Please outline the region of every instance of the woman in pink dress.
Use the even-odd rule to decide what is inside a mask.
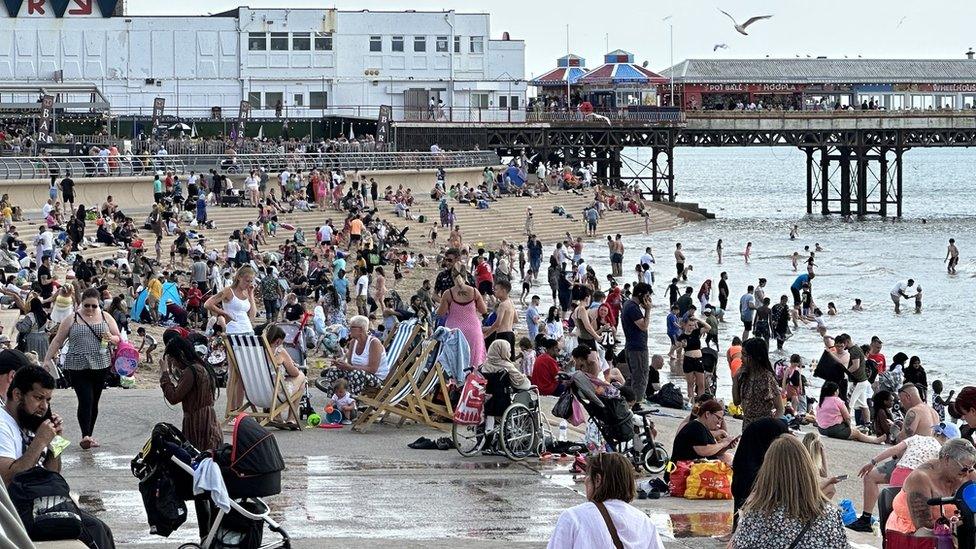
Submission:
[[[325,174],[317,173],[313,176],[317,178],[317,191],[316,195],[317,201],[320,211],[324,211],[325,210],[328,197],[328,182],[324,175]]]
[[[438,316],[446,316],[445,327],[453,329],[460,329],[469,345],[471,362],[472,367],[479,366],[485,361],[487,356],[482,328],[481,315],[486,314],[487,308],[480,292],[475,288],[468,284],[464,275],[460,271],[454,270],[454,286],[443,293],[437,312]]]

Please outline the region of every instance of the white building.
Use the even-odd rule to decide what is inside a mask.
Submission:
[[[72,7],[85,6],[85,0],[73,0],[63,17],[55,19],[52,8],[37,14],[35,2],[24,2],[17,17],[0,18],[0,106],[37,101],[36,89],[57,90],[56,82],[99,92],[109,102],[113,115],[151,114],[154,97],[166,98],[166,115],[208,117],[212,107],[221,107],[223,117],[236,117],[241,100],[250,100],[253,117],[274,117],[279,103],[284,117],[356,116],[375,119],[379,105],[394,106],[394,120],[434,116],[462,120],[522,120],[526,93],[524,41],[491,38],[490,15],[447,12],[402,12],[340,11],[329,9],[252,9],[245,7],[209,16],[101,16],[96,6],[87,13],[72,14]],[[65,93],[57,101],[66,105],[90,100]]]

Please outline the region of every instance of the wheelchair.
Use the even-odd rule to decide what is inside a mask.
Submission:
[[[540,394],[535,385],[526,390],[513,389],[506,372],[484,374],[487,384],[485,392],[489,395],[484,404],[485,421],[479,425],[459,425],[455,423],[452,429],[452,437],[456,448],[462,456],[470,457],[483,452],[487,454],[502,454],[516,462],[531,456],[540,456],[544,451],[546,438],[551,438],[551,433],[540,406]]]

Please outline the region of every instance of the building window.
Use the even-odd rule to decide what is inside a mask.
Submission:
[[[289,34],[280,32],[272,32],[270,40],[270,51],[288,51],[289,47]]]
[[[260,109],[262,104],[261,103],[261,92],[248,92],[248,101],[253,109]]]
[[[414,52],[426,52],[426,36],[418,36],[414,38]]]
[[[296,51],[311,51],[311,35],[307,32],[292,33],[292,49]]]
[[[490,105],[490,93],[471,93],[471,107],[475,108],[484,109],[488,109]]]
[[[248,33],[248,47],[249,51],[265,51],[267,48],[267,37],[266,33]]]
[[[275,109],[280,103],[283,107],[283,92],[265,92],[265,103],[264,107],[267,109]]]
[[[331,51],[333,48],[333,38],[332,33],[316,32],[314,36],[314,49],[317,51]]]
[[[437,36],[436,41],[435,47],[437,53],[444,53],[448,51],[448,36]]]
[[[370,38],[369,51],[372,52],[382,52],[382,36],[371,36]]]
[[[293,96],[294,102],[293,100],[293,105],[297,107],[303,107],[304,105],[304,95],[302,94],[294,94]]]
[[[499,95],[499,108],[502,109],[507,109],[508,107],[508,96],[501,95],[500,97]]]
[[[484,36],[471,36],[470,39],[470,53],[475,54],[484,54]]]
[[[309,95],[309,107],[315,109],[324,109],[328,107],[328,93],[324,91],[312,91]]]
[[[391,50],[394,52],[404,52],[404,36],[393,36],[391,43]]]
[[[518,96],[511,96],[510,103],[510,108],[513,110],[518,110],[520,107],[520,97]]]
[[[461,53],[461,45],[462,37],[460,36],[455,36],[454,39],[454,53]]]

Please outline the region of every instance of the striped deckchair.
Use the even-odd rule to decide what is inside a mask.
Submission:
[[[302,429],[299,419],[298,404],[304,392],[298,391],[290,396],[284,382],[284,373],[281,368],[277,367],[270,352],[270,347],[264,337],[247,334],[230,334],[225,336],[225,342],[230,372],[227,390],[228,400],[225,422],[235,418],[242,412],[249,412],[263,426],[273,422],[283,413],[287,413],[289,418],[287,422],[288,428]],[[239,384],[243,386],[244,399],[241,405],[235,407],[230,396],[240,390]]]
[[[361,413],[354,426],[355,430],[363,432],[374,422],[379,420],[391,413],[398,414],[401,405],[422,382],[434,363],[437,355],[436,351],[440,342],[436,340],[427,340],[422,343],[418,350],[396,378],[392,379],[390,389],[380,398],[370,400],[368,409]]]

